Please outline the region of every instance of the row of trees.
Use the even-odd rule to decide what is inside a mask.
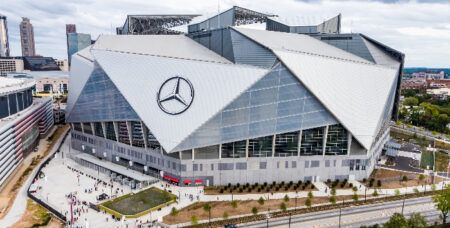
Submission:
[[[383,225],[383,227],[391,228],[408,228],[412,227],[416,228],[427,227],[426,220],[419,214],[414,214],[407,220],[403,215],[399,213],[395,213],[388,222]],[[446,222],[450,208],[450,185],[447,185],[446,188],[434,195],[432,199],[435,204],[436,208],[442,213],[443,224],[446,224]],[[279,206],[282,211],[288,211],[287,203],[291,200],[286,194]],[[314,197],[313,193],[310,191],[307,196],[304,205],[309,208],[312,206],[312,201]],[[203,206],[203,210],[209,214],[209,219],[211,219],[211,211],[213,208],[210,203],[204,203]],[[332,187],[331,194],[329,201],[332,205],[336,204],[336,189]],[[357,188],[353,187],[352,189],[354,194],[353,194],[352,198],[354,201],[358,201]],[[195,214],[191,218],[191,224],[198,224],[198,218]],[[257,215],[259,211],[257,207],[253,207],[249,210],[252,214]],[[261,196],[257,201],[260,206],[264,205],[266,200]],[[238,201],[235,200],[230,202],[230,204],[235,210],[238,206]],[[171,213],[172,216],[176,216],[178,214],[178,210],[173,206]],[[225,210],[223,213],[223,219],[227,219],[229,216]],[[372,195],[376,197],[379,193],[375,190]],[[395,195],[400,195],[400,192],[397,190]]]

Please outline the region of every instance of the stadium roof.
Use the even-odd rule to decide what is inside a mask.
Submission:
[[[141,119],[149,128],[166,151],[170,152],[190,134],[237,97],[242,92],[264,76],[269,70],[246,65],[227,64],[172,58],[163,58],[155,56],[114,52],[102,50],[91,50],[98,62]],[[181,115],[176,116],[168,115],[160,110],[155,97],[161,85],[169,76],[179,75],[189,78],[195,89],[195,98],[190,108]],[[125,75],[133,74],[133,81]]]
[[[232,28],[254,41],[272,50],[279,60],[285,64],[290,70],[324,105],[353,135],[366,149],[370,149],[373,140],[376,135],[389,94],[391,86],[397,75],[398,70],[374,64],[362,58],[320,41],[307,35],[237,28]]]
[[[107,50],[119,52],[143,54],[162,57],[196,60],[214,62],[227,63],[231,63],[230,61],[211,51],[205,47],[184,35],[145,35],[141,36],[131,35],[101,35],[91,49],[100,50]]]
[[[234,27],[232,28],[245,36],[267,48],[274,50],[290,50],[310,54],[350,60],[360,62],[371,64],[372,63],[362,58],[338,48],[325,43],[321,41],[311,37],[307,35],[292,33],[279,32],[263,30],[241,28],[239,27]]]

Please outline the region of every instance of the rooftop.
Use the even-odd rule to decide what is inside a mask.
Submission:
[[[0,77],[0,95],[4,95],[10,93],[14,91],[18,91],[23,89],[28,88],[34,85],[35,83],[35,81],[34,80],[30,80],[20,79],[10,78]]]
[[[93,45],[92,49],[99,50],[103,50],[134,54],[140,54],[153,56],[183,59],[224,63],[232,63],[226,59],[205,47],[184,35],[144,35],[140,36],[132,35],[103,35],[98,38],[97,42]]]

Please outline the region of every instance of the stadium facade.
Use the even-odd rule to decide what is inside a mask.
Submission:
[[[16,79],[0,77],[0,188],[20,164],[22,161],[36,146],[40,137],[46,135],[51,126],[53,126],[53,121],[52,98],[36,98],[32,96],[35,86],[35,82],[31,80]]]
[[[389,136],[389,124],[395,113],[400,73],[403,65],[403,54],[365,36],[357,34],[355,40],[322,37],[340,36],[340,15],[325,27],[333,34],[317,33],[307,35],[296,32],[283,32],[242,28],[252,23],[266,23],[271,16],[235,6],[228,11],[188,27],[189,34],[169,35],[103,35],[90,47],[73,55],[66,120],[72,125],[72,148],[82,153],[75,160],[90,166],[101,166],[95,161],[104,160],[183,185],[203,184],[208,185],[222,185],[230,183],[252,183],[259,182],[340,179],[361,179],[369,176]],[[345,41],[352,43],[361,38],[351,49],[339,42]]]

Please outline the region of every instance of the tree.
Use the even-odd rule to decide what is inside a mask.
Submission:
[[[289,196],[287,194],[285,195],[283,200],[286,202],[290,201],[289,200]]]
[[[424,174],[420,174],[418,177],[419,181],[423,182],[421,181],[425,180],[425,175]]]
[[[307,195],[308,198],[311,199],[314,197],[312,192],[310,190]]]
[[[171,211],[170,215],[171,213],[171,216],[176,216],[178,214],[178,210],[174,207],[172,207]]]
[[[413,213],[409,219],[408,218],[407,224],[408,222],[408,227],[421,228],[427,228],[428,226],[426,221],[424,217],[418,213]]]
[[[359,197],[356,193],[354,194],[353,194],[352,198],[355,202],[358,201]]]
[[[226,211],[224,212],[222,217],[224,218],[222,219],[228,219],[229,216],[227,212]]]
[[[231,206],[235,209],[238,207],[238,202],[235,200],[231,202]]]
[[[261,197],[258,199],[258,203],[261,205],[264,205],[265,201],[263,197]]]
[[[329,202],[333,205],[337,204],[336,203],[336,198],[333,194],[329,199]]]
[[[400,190],[399,189],[395,189],[395,196],[399,196],[400,194]]]
[[[406,97],[403,102],[403,105],[408,106],[417,106],[419,104],[419,100],[415,97]]]
[[[191,222],[193,226],[194,225],[198,224],[198,220],[197,216],[193,215],[191,218]]]
[[[374,193],[373,191],[372,196],[377,197],[379,195],[376,189],[374,189]]]
[[[330,192],[332,196],[335,196],[336,194],[336,188],[334,187],[332,187]]]
[[[386,222],[383,226],[383,228],[408,228],[408,223],[404,216],[402,214],[398,213],[394,213],[390,218],[388,222]]]
[[[446,185],[448,186],[443,190],[441,191],[437,194],[433,196],[433,202],[435,203],[435,207],[442,213],[443,224],[446,224],[446,220],[450,209],[450,185]]]
[[[404,182],[408,181],[408,178],[405,174],[402,178],[403,183]]]
[[[311,198],[307,198],[305,202],[305,207],[306,205],[309,209],[311,207],[312,203]]]
[[[209,212],[212,208],[210,205],[210,204],[207,203],[203,205],[203,209],[205,212]]]
[[[287,207],[285,203],[283,201],[280,205],[280,208],[284,213],[287,209]]]
[[[258,213],[258,209],[255,207],[254,206],[251,210],[251,212],[255,215]]]

